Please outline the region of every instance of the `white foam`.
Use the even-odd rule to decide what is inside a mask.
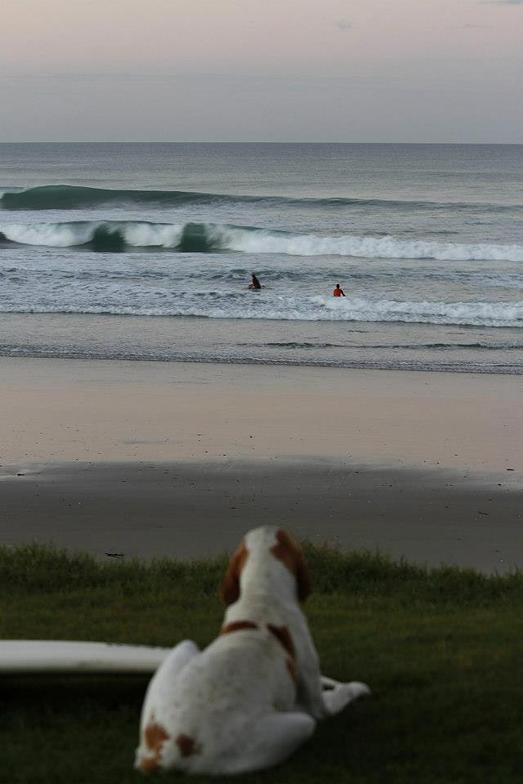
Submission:
[[[363,298],[350,298],[338,299],[322,296],[310,298],[318,305],[323,308],[336,319],[360,321],[381,321],[392,322],[450,324],[476,326],[510,326],[523,325],[523,301],[507,303],[479,302],[447,302],[379,300],[374,301]]]
[[[445,243],[430,241],[405,240],[389,236],[377,238],[346,235],[335,237],[323,237],[319,235],[293,235],[277,234],[261,231],[247,231],[239,229],[224,229],[222,241],[225,247],[232,250],[254,253],[281,253],[300,256],[335,255],[371,258],[456,260],[456,261],[477,260],[494,260],[523,261],[523,246],[515,244],[510,245],[478,243],[471,244]]]
[[[127,244],[136,247],[155,247],[174,248],[179,244],[183,230],[183,225],[169,224],[129,223],[121,226],[124,239]]]
[[[152,246],[169,248],[178,246],[183,230],[183,225],[169,224],[155,224],[135,222],[113,222],[95,221],[97,222],[45,223],[12,223],[0,224],[0,231],[10,240],[18,243],[36,246],[59,247],[72,247],[85,244],[93,239],[97,229],[105,227],[110,231],[120,231],[126,243],[136,247],[148,247]]]
[[[374,300],[365,298],[352,298],[338,299],[322,296],[299,297],[274,295],[265,292],[263,297],[199,292],[168,296],[158,290],[146,288],[130,297],[131,291],[116,284],[107,286],[103,295],[96,285],[92,291],[88,286],[75,287],[71,284],[64,288],[54,290],[52,299],[47,295],[36,294],[29,303],[23,297],[0,303],[0,312],[26,312],[103,313],[120,315],[196,316],[220,319],[257,319],[354,322],[392,322],[523,328],[523,301],[508,303]]]
[[[95,229],[92,224],[69,223],[43,223],[25,224],[11,223],[0,225],[0,231],[11,241],[28,245],[58,247],[67,247],[84,244],[92,238]]]

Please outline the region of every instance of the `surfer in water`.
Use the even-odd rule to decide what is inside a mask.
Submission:
[[[251,276],[252,280],[251,282],[248,286],[248,290],[260,290],[262,287],[260,282],[257,277],[253,272]]]
[[[336,297],[344,297],[346,296],[344,292],[341,288],[339,283],[337,283],[335,288],[333,291],[333,296]]]

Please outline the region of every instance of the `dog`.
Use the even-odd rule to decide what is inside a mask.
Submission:
[[[135,767],[143,772],[176,769],[193,774],[227,775],[261,770],[284,761],[313,734],[317,721],[339,713],[353,700],[371,691],[361,682],[341,683],[321,675],[318,656],[300,605],[310,593],[310,579],[301,546],[287,533],[270,525],[249,531],[230,560],[220,591],[227,608],[219,636],[203,652],[191,641],[183,641],[173,649],[152,678],[144,700]]]

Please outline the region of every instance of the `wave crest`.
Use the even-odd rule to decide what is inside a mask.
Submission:
[[[193,191],[170,190],[109,189],[70,185],[45,185],[18,191],[8,191],[0,192],[0,208],[8,210],[44,210],[57,209],[62,210],[95,208],[104,205],[145,205],[169,207],[178,207],[193,204],[203,204],[220,203],[229,204],[252,203],[280,204],[332,208],[370,207],[375,209],[444,211],[461,209],[475,211],[503,212],[523,210],[522,204],[493,204],[477,202],[434,202],[430,201],[340,197],[295,197],[212,193]]]
[[[15,192],[4,192],[0,197],[0,205],[3,209],[14,210],[42,210],[57,209],[62,210],[92,208],[110,204],[135,204],[169,206],[180,206],[193,203],[203,203],[226,197],[204,193],[177,191],[156,191],[123,189],[117,190],[65,185],[51,185],[37,187]]]

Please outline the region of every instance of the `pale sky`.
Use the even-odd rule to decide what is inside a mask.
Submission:
[[[192,141],[523,142],[523,0],[147,0],[2,0],[2,44],[0,48],[0,141]]]

